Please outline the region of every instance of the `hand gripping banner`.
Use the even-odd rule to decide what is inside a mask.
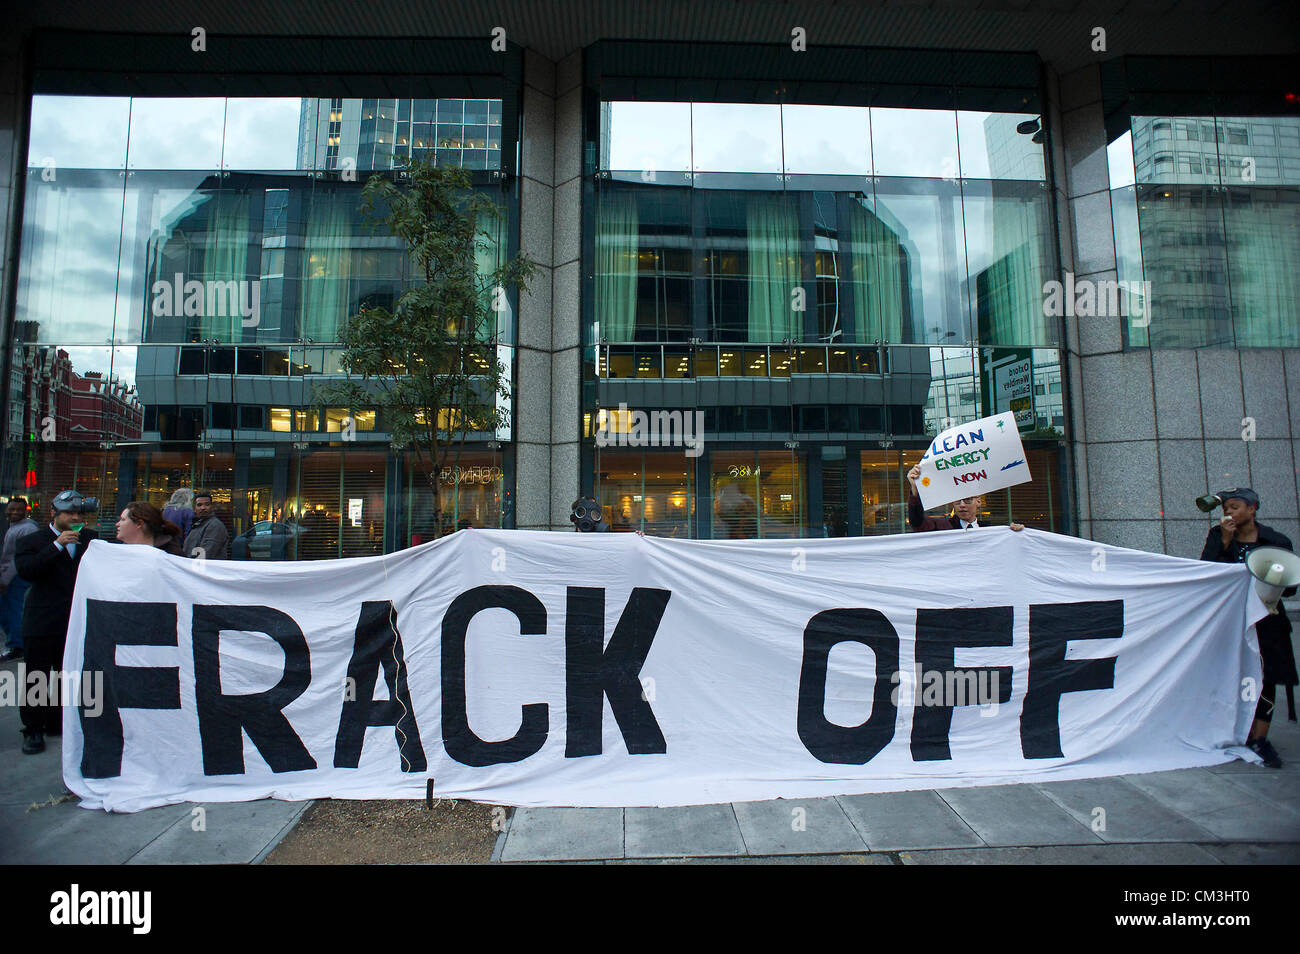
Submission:
[[[1261,671],[1252,624],[1265,613],[1244,567],[1161,556],[1043,532],[988,529],[863,538],[747,541],[683,541],[616,535],[472,529],[388,556],[321,562],[247,563],[176,558],[150,547],[91,542],[77,581],[63,666],[80,684],[64,707],[63,777],[85,806],[128,812],[179,801],[424,797],[431,778],[439,796],[527,806],[661,806],[1083,778],[1217,764],[1240,755],[1256,703]]]

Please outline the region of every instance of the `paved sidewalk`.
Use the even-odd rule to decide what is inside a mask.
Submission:
[[[1280,771],[1238,761],[1215,767],[1077,781],[668,808],[517,809],[494,856],[504,862],[583,861],[667,861],[922,864],[1038,863],[1053,864],[1300,864],[1300,727],[1284,721],[1275,723],[1270,734],[1285,763]],[[1104,828],[1094,829],[1097,809],[1104,810]]]
[[[259,862],[291,829],[311,802],[260,801],[236,803],[178,804],[130,814],[117,814],[78,808],[76,797],[68,794],[61,775],[61,738],[47,738],[47,751],[38,755],[22,755],[18,709],[0,705],[0,864],[235,864]],[[13,671],[15,664],[8,663],[2,667]]]

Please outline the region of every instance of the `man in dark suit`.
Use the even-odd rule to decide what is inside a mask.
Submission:
[[[48,682],[44,701],[26,696],[20,710],[24,739],[22,750],[26,754],[35,754],[45,750],[45,734],[61,734],[61,711],[57,690],[77,571],[88,544],[98,536],[94,530],[83,526],[79,531],[72,528],[85,522],[81,513],[82,495],[72,489],[58,494],[51,503],[51,522],[21,539],[15,554],[15,567],[18,575],[31,583],[25,607],[22,632],[28,673],[43,672]]]
[[[926,517],[916,486],[920,471],[919,462],[907,474],[911,489],[908,505],[909,523],[913,531],[920,532],[957,529],[971,529],[990,525],[979,523],[979,514],[984,502],[981,496],[964,498],[954,502],[952,516]],[[1012,521],[1009,525],[1012,530],[1017,531],[1025,529],[1021,524]]]

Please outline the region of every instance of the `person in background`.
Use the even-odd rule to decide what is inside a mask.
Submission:
[[[195,514],[193,506],[195,494],[193,490],[185,486],[175,491],[162,511],[162,518],[178,527],[180,532],[178,544],[186,538],[191,529]]]
[[[131,502],[122,512],[116,526],[117,539],[126,544],[144,544],[153,546],[171,555],[183,555],[180,542],[182,537],[179,527],[164,518],[162,512],[155,506],[146,502]]]
[[[1275,749],[1267,739],[1273,713],[1277,686],[1286,686],[1289,721],[1296,721],[1293,687],[1299,683],[1291,640],[1292,625],[1280,600],[1277,613],[1266,616],[1255,624],[1262,665],[1262,685],[1254,720],[1246,744],[1271,768],[1281,768],[1282,763]],[[1233,563],[1244,562],[1251,551],[1262,546],[1278,547],[1293,551],[1292,541],[1284,535],[1254,520],[1260,500],[1250,487],[1218,492],[1225,514],[1219,525],[1210,529],[1200,559],[1205,561]],[[1285,596],[1295,595],[1296,587],[1283,591]]]
[[[983,496],[963,498],[954,503],[951,516],[939,517],[926,517],[917,490],[916,482],[920,474],[920,463],[909,471],[907,476],[911,487],[908,505],[908,513],[909,523],[913,531],[922,532],[957,529],[972,529],[991,525],[979,523],[979,514],[984,504]],[[1008,526],[1014,531],[1024,530],[1023,524],[1011,522]]]
[[[6,520],[4,541],[0,548],[0,623],[8,637],[5,650],[0,657],[0,661],[15,661],[24,659],[22,637],[22,620],[24,604],[30,585],[27,581],[17,575],[14,560],[17,545],[27,535],[40,529],[39,525],[29,517],[29,507],[25,498],[16,496],[10,499],[5,509]]]
[[[32,584],[24,610],[22,636],[29,680],[37,671],[45,674],[48,690],[43,701],[24,701],[20,708],[24,739],[22,750],[24,754],[37,754],[45,750],[45,734],[61,735],[62,725],[58,687],[75,583],[80,563],[90,542],[98,538],[98,532],[86,525],[81,511],[83,496],[75,490],[65,490],[51,500],[51,522],[19,540],[14,557],[17,574]]]
[[[228,559],[229,534],[225,526],[215,515],[212,496],[209,491],[199,490],[194,494],[194,520],[190,532],[186,535],[183,546],[184,555],[206,559]]]

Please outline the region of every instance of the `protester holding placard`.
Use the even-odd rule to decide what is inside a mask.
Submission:
[[[916,464],[907,474],[911,489],[908,505],[909,523],[913,531],[922,532],[957,529],[971,529],[991,525],[979,522],[979,515],[985,499],[981,496],[963,498],[954,502],[953,510],[949,516],[927,517],[917,491],[917,483],[921,470],[920,464]],[[1021,524],[1012,521],[1009,525],[1012,530],[1019,531],[1025,527]]]

